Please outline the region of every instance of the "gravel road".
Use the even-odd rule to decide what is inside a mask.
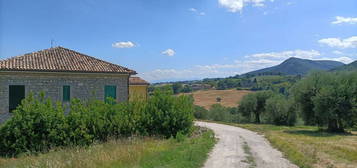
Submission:
[[[202,127],[206,127],[212,129],[219,140],[215,146],[204,166],[204,168],[271,168],[299,168],[283,157],[282,153],[272,147],[266,139],[262,136],[256,133],[249,130],[237,127],[221,124],[202,122],[196,122],[195,124]]]

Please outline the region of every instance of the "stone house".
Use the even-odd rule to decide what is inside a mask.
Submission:
[[[119,102],[128,100],[129,94],[129,77],[137,73],[127,68],[98,59],[63,47],[55,47],[10,58],[0,61],[0,121],[8,118],[11,112],[20,104],[22,99],[31,92],[36,93],[43,91],[45,95],[55,101],[68,102],[73,98],[78,98],[84,100],[90,98],[95,98],[100,100],[104,100],[108,97],[112,97]]]
[[[150,84],[146,81],[139,77],[130,77],[129,80],[129,100],[134,100],[138,98],[139,99],[147,99],[148,95],[148,87]]]

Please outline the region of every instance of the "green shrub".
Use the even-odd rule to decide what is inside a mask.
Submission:
[[[31,93],[14,112],[13,117],[4,124],[0,129],[0,155],[11,156],[24,152],[39,151],[46,151],[53,147],[64,145],[67,140],[67,125],[65,122],[64,110],[60,104],[53,105],[49,99],[45,99],[43,93],[36,97]]]
[[[209,114],[208,110],[201,106],[195,105],[194,106],[194,117],[197,119],[208,119],[208,114],[209,116],[208,112]]]
[[[173,96],[167,92],[155,92],[153,96],[147,101],[131,101],[120,103],[115,103],[113,99],[105,102],[96,100],[92,100],[84,102],[74,98],[71,102],[68,115],[64,115],[64,109],[60,103],[54,105],[50,99],[45,99],[43,94],[35,98],[31,93],[15,111],[11,119],[1,126],[0,131],[0,155],[5,156],[13,156],[25,152],[39,152],[46,151],[56,146],[77,145],[89,145],[96,141],[105,141],[109,138],[113,137],[130,136],[135,134],[144,135],[159,135],[167,137],[172,137],[189,134],[193,125],[193,100],[188,96]]]
[[[163,93],[159,92],[155,92],[153,96],[148,100],[147,105],[145,109],[145,115],[144,125],[147,125],[148,130],[147,130],[149,134],[153,135],[157,134],[159,135],[163,135],[167,137],[174,136],[180,131],[186,134],[190,132],[193,124],[193,103],[192,99],[188,96],[183,95],[181,96],[175,97],[168,94]]]

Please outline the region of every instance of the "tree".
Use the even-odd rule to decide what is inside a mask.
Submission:
[[[183,88],[181,83],[174,83],[172,86],[173,92],[174,94],[178,94],[178,93],[182,92],[182,90]]]
[[[222,98],[220,97],[216,97],[216,101],[219,102],[221,102]]]
[[[300,81],[293,89],[293,94],[301,112],[306,125],[316,125],[322,128],[327,125],[327,131],[336,132],[343,132],[345,127],[353,127],[357,121],[355,118],[357,105],[357,72],[340,72],[336,73],[320,72],[315,72]]]
[[[294,85],[292,89],[292,93],[296,103],[297,103],[299,107],[299,111],[301,112],[305,125],[317,125],[315,124],[322,126],[322,124],[320,120],[319,121],[319,116],[315,114],[314,109],[314,104],[312,99],[317,93],[317,89],[323,84],[322,77],[324,74],[321,72],[314,72],[310,74],[305,78]]]
[[[331,132],[344,132],[344,128],[347,126],[353,126],[355,121],[353,121],[353,117],[355,114],[357,95],[357,73],[341,73],[337,74],[329,73],[324,75],[323,74],[324,84],[318,90],[316,94],[312,99],[314,104],[314,109],[315,113],[320,119],[322,124],[327,125],[327,130]]]
[[[295,124],[296,120],[295,103],[291,100],[284,96],[280,94],[277,94],[267,100],[266,103],[266,111],[267,121],[272,124],[279,125],[283,125],[292,126]]]
[[[231,118],[230,111],[225,107],[220,104],[213,104],[210,109],[209,112],[209,118],[215,121],[225,121],[229,122],[232,120],[230,120]]]
[[[188,85],[184,85],[183,90],[182,88],[182,92],[187,93],[192,92],[192,87]]]
[[[252,93],[244,96],[239,105],[238,108],[239,113],[240,113],[249,120],[252,118],[253,114],[253,113],[256,109],[256,98],[254,94]]]
[[[265,105],[266,101],[272,94],[272,92],[270,91],[264,91],[260,92],[257,92],[256,95],[256,102],[257,100],[256,106],[257,104],[256,109],[255,113],[254,111],[255,115],[255,121],[256,123],[260,123],[261,121],[260,116],[261,118],[261,114],[265,111]]]
[[[238,111],[242,112],[242,114],[248,117],[250,117],[254,116],[254,122],[259,124],[260,122],[261,124],[261,116],[265,111],[265,104],[267,99],[272,96],[272,92],[270,91],[258,91],[260,92],[251,93],[243,97],[243,98],[239,107],[241,109]]]

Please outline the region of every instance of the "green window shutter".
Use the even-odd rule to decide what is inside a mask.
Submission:
[[[64,86],[63,87],[63,101],[66,102],[70,101],[70,86],[66,85]]]
[[[105,101],[107,101],[107,98],[110,97],[116,100],[116,86],[112,86],[106,85],[105,88]]]

